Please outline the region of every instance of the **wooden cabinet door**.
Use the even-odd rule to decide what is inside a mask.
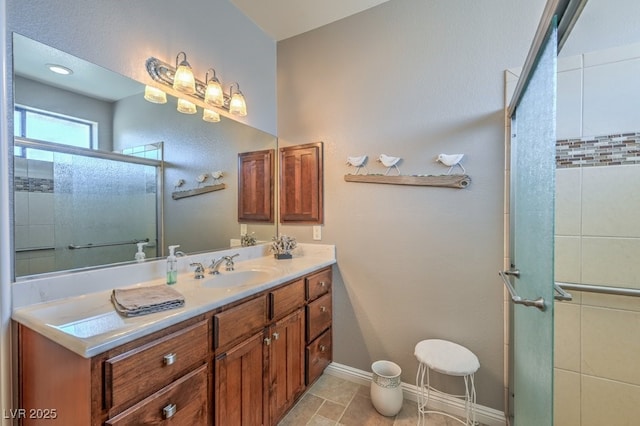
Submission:
[[[323,224],[323,146],[322,142],[280,148],[280,223],[300,223]]]
[[[214,378],[215,426],[254,426],[267,425],[268,403],[265,382],[265,352],[264,333],[259,333],[216,357],[214,362],[215,366]]]
[[[263,150],[265,151],[247,152],[238,154],[238,222],[273,222],[273,174],[274,150]]]
[[[275,323],[270,327],[269,366],[270,424],[275,424],[292,405],[297,397],[305,390],[305,329],[304,324],[305,318],[303,309],[299,309],[281,320]]]

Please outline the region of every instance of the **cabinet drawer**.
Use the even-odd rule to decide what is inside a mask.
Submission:
[[[306,362],[307,366],[306,377],[306,384],[309,385],[313,383],[323,372],[326,367],[332,360],[332,333],[331,327],[310,344],[306,347]]]
[[[184,376],[130,408],[104,423],[109,426],[142,425],[151,425],[168,424],[182,426],[204,425],[208,424],[208,367],[204,365]]]
[[[105,399],[107,408],[117,407],[123,404],[129,405],[140,400],[173,381],[198,365],[205,363],[208,352],[208,323],[203,321],[105,361]]]
[[[332,280],[332,272],[330,268],[325,270],[309,276],[305,279],[306,281],[306,296],[309,301],[313,300],[324,294],[325,294],[331,290]]]
[[[328,293],[307,305],[306,310],[306,334],[308,343],[312,341],[331,325],[332,315],[332,294]]]
[[[243,303],[235,307],[215,315],[214,318],[214,349],[225,348],[230,344],[244,336],[253,334],[263,328],[266,324],[267,319],[266,304],[266,298],[263,296],[257,298]]]
[[[272,320],[280,318],[293,311],[304,304],[305,298],[304,280],[301,279],[285,286],[272,291],[269,294],[270,308],[270,317]]]

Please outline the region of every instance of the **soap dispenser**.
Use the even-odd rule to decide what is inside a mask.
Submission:
[[[150,243],[146,242],[138,242],[137,245],[137,252],[135,255],[135,260],[138,262],[143,262],[145,259],[146,255],[144,251],[144,246],[148,245]]]
[[[169,249],[169,255],[167,258],[167,276],[166,274],[167,281],[166,281],[168,285],[176,284],[177,280],[178,270],[177,263],[177,259],[175,255],[175,249],[181,246],[178,245],[173,245],[168,247]]]

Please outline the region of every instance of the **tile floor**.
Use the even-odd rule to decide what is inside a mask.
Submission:
[[[396,426],[417,425],[418,419],[416,402],[405,400],[402,410],[394,418],[381,416],[373,406],[370,399],[370,388],[362,385],[329,375],[324,373],[313,385],[283,419],[278,426],[299,426],[303,425],[328,426]],[[449,426],[460,425],[460,423],[441,415],[430,414],[426,416],[425,426]]]

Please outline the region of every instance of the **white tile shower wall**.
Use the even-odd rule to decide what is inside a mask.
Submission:
[[[604,135],[637,131],[640,120],[640,111],[637,107],[637,100],[640,95],[640,81],[637,77],[640,73],[640,42],[625,46],[573,56],[558,58],[558,66],[557,139],[580,138],[585,136]]]
[[[636,298],[575,292],[575,303],[556,303],[555,334],[555,361],[556,373],[555,396],[557,425],[626,424],[636,414],[640,392],[640,368],[636,357],[640,350],[640,301]],[[637,196],[640,179],[640,165],[632,166],[607,166],[557,170],[557,191],[556,280],[561,281],[640,288],[640,239],[637,235],[637,224],[632,212],[638,211]],[[569,223],[572,219],[581,224],[578,235],[573,235],[577,228]],[[634,405],[629,398],[636,398]],[[605,423],[597,422],[607,418]]]
[[[582,223],[582,234],[589,236],[634,238],[640,238],[640,223],[637,219],[637,214],[640,210],[640,166],[630,165],[620,166],[590,167],[583,169]]]
[[[579,236],[581,232],[581,198],[582,194],[581,185],[581,180],[582,168],[572,168],[570,169],[556,169],[556,214],[555,231],[556,235],[569,236]]]
[[[640,58],[625,61],[600,65],[584,69],[584,86],[583,135],[596,135],[636,131],[639,122],[640,112],[637,107],[637,100],[640,95],[640,81],[637,77],[640,73]]]
[[[592,284],[640,288],[640,267],[637,260],[640,256],[640,227],[635,214],[640,208],[640,166],[637,155],[640,125],[640,111],[637,107],[637,100],[640,95],[640,44],[561,59],[559,63],[558,96],[558,139],[572,139],[559,146],[559,168],[557,172],[556,236],[556,280]],[[574,302],[556,302],[555,333],[555,422],[564,426],[584,426],[609,424],[634,425],[640,415],[640,364],[636,361],[640,349],[640,299],[630,297],[574,292]],[[627,165],[606,166],[606,161]]]

